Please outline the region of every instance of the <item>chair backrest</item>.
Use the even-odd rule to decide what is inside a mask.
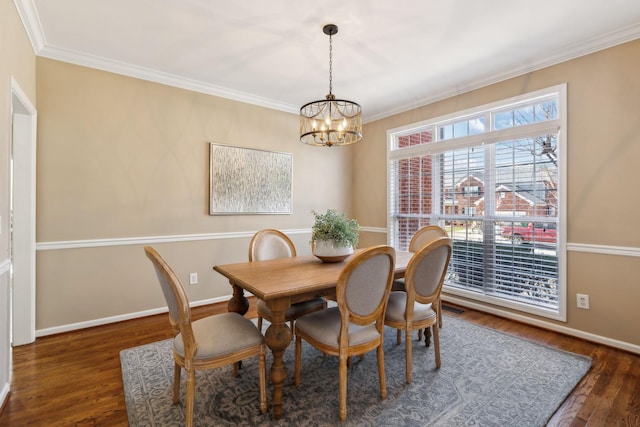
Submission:
[[[251,239],[249,247],[249,261],[259,261],[282,258],[292,257],[296,256],[296,251],[295,246],[291,240],[283,233],[278,230],[272,229],[264,229],[256,233]]]
[[[152,262],[161,286],[162,291],[168,306],[170,322],[174,332],[174,337],[180,331],[184,343],[185,351],[185,357],[192,358],[196,351],[195,338],[191,326],[191,313],[187,296],[181,283],[176,275],[170,267],[152,246],[146,246],[144,249],[147,256]]]
[[[416,232],[410,241],[409,246],[409,252],[416,252],[427,244],[436,239],[442,237],[448,237],[446,230],[439,226],[435,225],[430,225],[423,227]]]
[[[393,279],[395,266],[395,251],[391,246],[382,245],[369,248],[353,256],[343,268],[339,276],[336,287],[336,298],[342,319],[342,330],[346,333],[349,322],[361,325],[369,325],[375,321],[380,332],[383,326],[385,310]]]
[[[424,304],[432,303],[438,298],[442,288],[448,267],[452,252],[452,240],[447,237],[440,237],[417,251],[412,257],[407,266],[405,274],[405,287],[407,294],[407,308],[413,307],[412,301],[414,300]]]

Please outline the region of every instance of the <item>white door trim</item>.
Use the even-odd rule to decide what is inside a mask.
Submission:
[[[12,180],[12,210],[13,210],[11,231],[12,295],[12,342],[14,346],[35,342],[36,318],[36,261],[35,257],[36,225],[36,154],[37,110],[12,75],[11,79],[12,109],[12,151],[13,155]]]

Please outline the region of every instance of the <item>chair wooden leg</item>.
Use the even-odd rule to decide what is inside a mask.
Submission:
[[[261,316],[258,316],[257,324],[257,328],[262,334],[262,330],[263,318]]]
[[[412,379],[412,348],[411,335],[411,331],[407,329],[406,332],[406,380],[407,384],[411,383]]]
[[[435,359],[437,368],[440,368],[441,364],[440,353],[439,332],[438,329],[439,329],[437,325],[434,325],[433,328],[434,345],[435,355]]]
[[[296,334],[295,339],[295,353],[294,376],[294,384],[297,388],[300,384],[301,376],[301,349],[302,345],[300,336]]]
[[[239,361],[234,363],[233,364],[233,373],[234,377],[238,377],[239,375],[239,370],[241,366],[241,361]]]
[[[380,390],[381,399],[385,399],[387,394],[386,385],[386,378],[384,362],[384,355],[383,346],[381,342],[377,349],[377,356],[379,376]]]
[[[346,419],[347,411],[346,407],[347,395],[347,362],[349,358],[346,354],[340,354],[339,359],[339,417],[342,422]]]
[[[186,427],[193,427],[193,415],[195,395],[195,371],[190,369],[187,373],[186,388]]]
[[[264,344],[260,349],[259,358],[259,376],[260,398],[260,410],[264,415],[267,411],[266,383],[266,352]]]
[[[401,329],[397,329],[397,345],[400,345],[401,343],[401,333],[402,333]]]
[[[437,312],[438,318],[438,327],[442,328],[442,302],[441,298],[438,302],[438,314]]]
[[[418,341],[421,341],[423,336],[422,329],[418,329]]]
[[[428,347],[430,346],[431,336],[431,329],[428,327],[424,329],[425,339],[425,346]]]
[[[180,393],[181,368],[177,363],[176,363],[174,365],[174,379],[173,400],[173,404],[179,403]]]

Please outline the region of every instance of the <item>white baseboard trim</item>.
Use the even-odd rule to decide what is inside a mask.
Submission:
[[[154,315],[168,312],[167,306],[153,309],[132,313],[91,320],[90,321],[80,322],[43,329],[36,330],[36,337],[41,337],[88,328],[98,326]],[[189,304],[191,307],[195,307],[228,301],[231,297],[231,295],[226,296],[197,301]]]
[[[470,301],[457,298],[453,296],[443,294],[442,298],[444,302],[450,302],[463,307],[467,307],[478,311],[492,314],[541,328],[550,330],[589,341],[605,345],[640,355],[640,346],[633,344],[586,332],[574,329],[518,314],[487,306]]]
[[[10,390],[10,386],[9,383],[4,383],[2,389],[0,392],[0,408],[3,408],[8,399]]]

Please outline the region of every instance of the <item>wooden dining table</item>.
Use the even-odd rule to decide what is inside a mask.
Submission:
[[[244,262],[213,266],[214,270],[228,278],[233,290],[233,295],[228,304],[228,310],[244,314],[248,311],[249,303],[244,294],[245,290],[265,301],[272,313],[272,321],[265,334],[265,342],[272,352],[273,361],[269,371],[269,377],[273,386],[272,406],[274,419],[281,419],[283,398],[282,388],[287,376],[287,371],[283,361],[283,355],[292,340],[292,332],[285,320],[285,312],[292,304],[318,297],[335,298],[336,285],[340,272],[350,258],[338,263],[325,263],[312,255],[307,255],[263,261]],[[408,263],[413,253],[396,251],[394,279],[403,277]]]

